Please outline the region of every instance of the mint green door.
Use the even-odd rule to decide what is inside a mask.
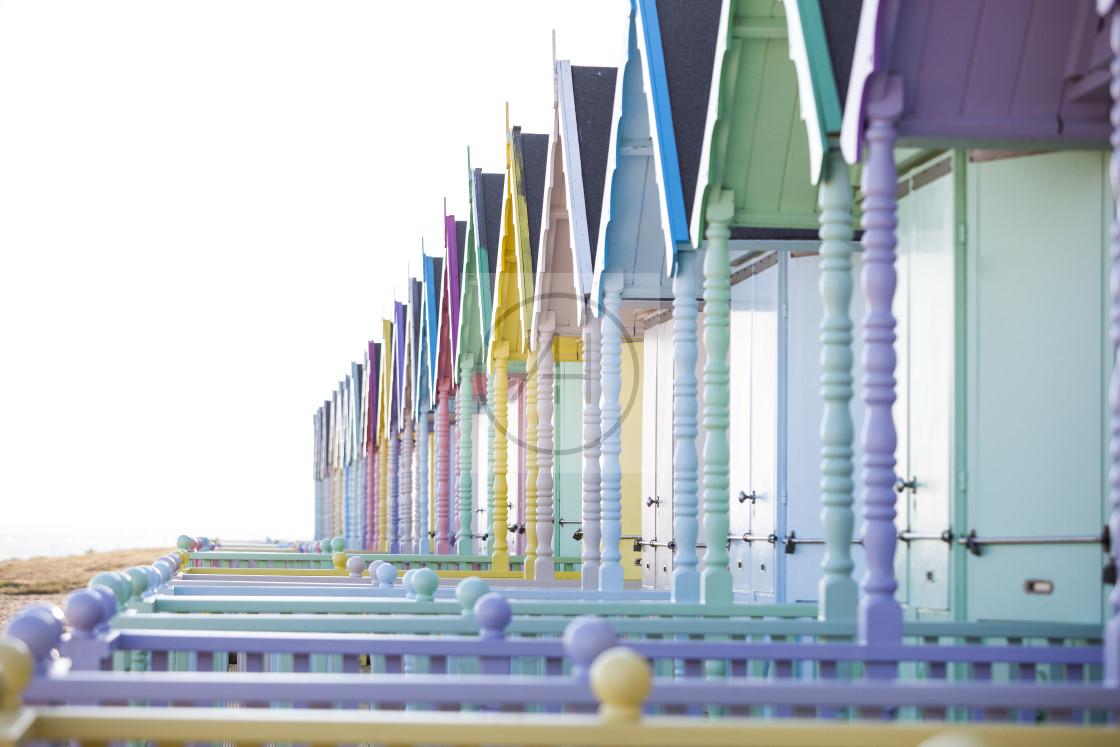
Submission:
[[[555,397],[554,422],[554,515],[557,521],[564,520],[564,525],[557,524],[554,534],[554,551],[558,557],[579,557],[581,553],[581,543],[573,537],[582,516],[582,462],[583,458],[582,419],[582,362],[558,362],[556,366],[554,385]]]
[[[898,327],[896,380],[898,396],[894,409],[897,431],[896,474],[904,484],[898,484],[896,525],[901,538],[896,550],[897,597],[913,617],[946,616],[950,607],[952,545],[938,538],[951,528],[952,462],[954,395],[955,284],[954,271],[955,235],[955,178],[952,153],[945,153],[901,176],[898,215],[898,284],[893,308]]]
[[[1031,544],[981,545],[978,555],[966,555],[968,618],[973,619],[1022,619],[1100,623],[1102,614],[1101,545],[1070,541],[1100,534],[1103,522],[1106,368],[1112,364],[1105,357],[1105,224],[1110,196],[1104,180],[1105,157],[1098,153],[1058,153],[971,164],[968,169],[969,221],[967,276],[968,327],[967,432],[968,456],[967,527],[979,537],[1033,540]]]

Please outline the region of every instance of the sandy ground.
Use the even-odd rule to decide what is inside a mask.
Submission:
[[[156,548],[93,553],[63,557],[39,557],[23,560],[0,560],[0,627],[4,626],[9,618],[26,605],[36,602],[48,602],[61,606],[69,592],[85,587],[92,576],[103,571],[120,571],[136,565],[146,565],[170,551],[172,548]]]

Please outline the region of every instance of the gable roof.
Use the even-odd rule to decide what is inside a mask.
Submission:
[[[852,23],[842,20],[840,10],[852,10],[852,0],[838,0],[831,13],[833,49],[829,43],[818,0],[789,0],[760,3],[733,0],[724,5],[719,24],[704,139],[690,228],[694,247],[701,245],[709,199],[729,200],[731,239],[816,239],[819,226],[816,185],[823,169],[824,156],[840,131],[841,115],[832,58],[848,56],[854,42]]]
[[[554,120],[548,146],[538,253],[535,259],[535,300],[530,338],[531,348],[536,350],[541,314],[552,313],[557,332],[570,335],[583,324],[584,298],[591,286],[594,250],[601,214],[617,70],[613,68],[572,66],[567,60],[554,61]]]
[[[369,365],[367,378],[368,384],[367,445],[374,446],[380,441],[380,424],[379,411],[381,372],[381,344],[369,340],[368,347],[368,357]]]
[[[519,361],[530,348],[529,340],[534,306],[534,267],[536,260],[536,246],[539,240],[545,174],[547,170],[548,136],[521,132],[520,126],[513,126],[507,133],[507,168],[504,183],[504,196],[501,214],[501,233],[499,241],[498,271],[495,277],[494,304],[491,313],[491,336],[488,346],[488,360],[493,357],[494,344],[500,337],[511,344],[510,355]]]
[[[863,0],[841,135],[841,146],[846,160],[852,164],[859,160],[869,100],[878,95],[901,94],[902,111],[896,122],[900,146],[967,145],[982,147],[1103,147],[1111,133],[1108,65],[1112,58],[1108,43],[1109,24],[1100,24],[1093,0],[1040,0],[1018,3],[977,0],[965,3],[930,0]]]
[[[492,305],[500,246],[502,206],[504,198],[504,174],[483,173],[479,171],[481,189],[477,195],[482,212],[482,224],[485,230],[482,239],[481,245],[486,251],[489,280],[489,299]]]
[[[438,332],[442,260],[425,254],[422,258],[423,279],[421,283],[420,328],[418,339],[418,351],[415,355],[416,360],[415,389],[413,397],[417,413],[429,412],[434,405],[436,343]]]
[[[680,185],[687,226],[691,218],[702,150],[722,3],[718,0],[658,0],[654,3],[642,0],[640,4],[650,15],[649,23],[653,23],[655,11],[664,62],[665,88],[668,94],[673,136],[676,146]],[[651,31],[647,31],[647,44],[652,44]]]
[[[572,103],[574,109],[578,151],[586,217],[581,219],[586,221],[590,259],[593,264],[597,245],[600,219],[602,212],[614,95],[618,70],[612,67],[570,66]]]
[[[549,136],[543,134],[521,133],[520,137],[522,152],[523,185],[527,210],[531,264],[530,272],[536,267],[539,248],[538,246],[543,208],[543,198]]]

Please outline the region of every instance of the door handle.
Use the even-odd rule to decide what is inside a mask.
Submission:
[[[917,492],[916,489],[916,477],[912,476],[909,480],[905,480],[901,477],[897,477],[895,483],[895,491],[900,494],[907,490],[910,490],[912,494]]]

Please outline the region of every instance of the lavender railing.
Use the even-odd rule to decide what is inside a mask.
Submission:
[[[368,674],[358,668],[338,674],[285,674],[206,672],[183,673],[163,672],[136,673],[67,671],[57,665],[40,672],[22,692],[27,704],[110,704],[204,706],[330,706],[420,710],[473,708],[519,711],[561,710],[584,711],[594,707],[585,674],[621,651],[631,660],[623,673],[633,680],[635,663],[648,667],[645,653],[639,648],[612,647],[597,656],[590,667],[577,666],[570,675],[562,676],[558,667],[544,677],[508,675],[502,656],[480,657],[480,675],[412,674]],[[763,679],[751,677],[724,679],[697,676],[672,679],[655,678],[643,709],[648,713],[763,717],[770,718],[807,717],[832,720],[867,719],[899,719],[1076,723],[1100,723],[1120,717],[1120,689],[1095,685],[1015,682],[997,685],[991,683],[804,680],[781,677]],[[19,655],[20,647],[6,640],[0,661],[5,666]]]
[[[72,670],[109,668],[122,657],[132,668],[157,670],[186,669],[197,671],[225,670],[232,651],[241,671],[312,671],[312,659],[318,658],[317,671],[356,672],[429,672],[560,673],[566,658],[581,670],[600,652],[619,642],[615,626],[629,621],[581,617],[566,626],[562,639],[507,638],[507,631],[513,618],[511,604],[494,592],[477,599],[471,615],[463,617],[480,635],[427,637],[415,635],[374,636],[260,633],[237,635],[167,631],[151,633],[105,630],[106,609],[97,591],[79,591],[67,601],[67,614],[74,631],[64,636],[56,618],[43,608],[30,608],[10,625],[8,635],[25,641],[34,652],[39,672],[49,672],[55,652],[70,660]],[[682,677],[727,677],[766,676],[782,679],[859,680],[875,669],[876,676],[934,680],[1004,682],[1082,682],[1100,679],[1100,646],[1026,645],[873,645],[846,643],[661,640],[631,641],[630,646],[654,663],[657,672]]]

